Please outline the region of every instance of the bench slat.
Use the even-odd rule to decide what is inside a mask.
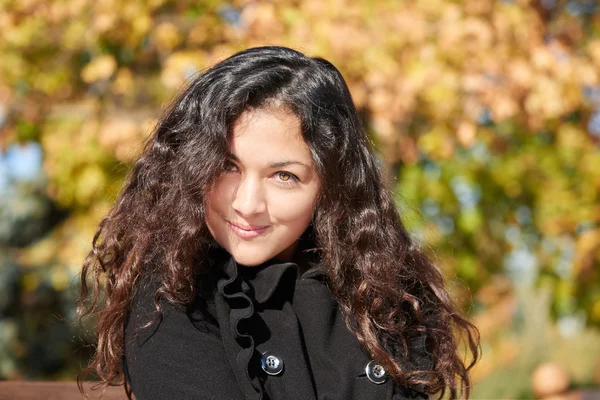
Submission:
[[[0,381],[0,400],[29,400],[33,399],[54,400],[79,400],[83,399],[76,382],[61,382],[39,381]],[[85,392],[90,399],[117,400],[123,400],[128,399],[122,386],[114,387],[116,386],[108,387],[104,396],[100,397],[100,390],[92,391],[90,387],[96,383],[93,382],[85,382],[84,385]]]

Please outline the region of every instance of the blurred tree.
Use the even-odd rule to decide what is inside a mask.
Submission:
[[[0,146],[9,151],[9,143],[39,143],[44,155],[43,168],[48,178],[46,193],[57,208],[70,211],[68,217],[47,237],[16,253],[5,247],[24,268],[45,271],[46,278],[33,279],[27,272],[18,275],[26,297],[47,281],[58,294],[64,292],[87,252],[97,223],[113,202],[124,177],[154,122],[159,109],[185,82],[206,67],[245,47],[277,43],[325,57],[341,68],[382,159],[387,180],[398,194],[398,203],[411,230],[424,246],[431,247],[448,276],[457,275],[466,285],[455,290],[467,307],[471,299],[466,286],[474,293],[475,310],[484,315],[502,304],[511,319],[515,314],[510,294],[539,285],[552,288],[551,311],[561,321],[577,320],[600,326],[600,66],[600,10],[594,1],[530,0],[467,0],[361,1],[339,0],[224,1],[8,0],[0,7]],[[10,205],[10,195],[0,198],[1,227],[6,226],[33,197]]]

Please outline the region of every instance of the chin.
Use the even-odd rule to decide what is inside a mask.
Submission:
[[[252,267],[257,266],[272,258],[267,255],[263,255],[257,254],[254,251],[253,254],[248,254],[244,252],[240,253],[233,251],[229,253],[231,253],[237,263],[245,266]]]

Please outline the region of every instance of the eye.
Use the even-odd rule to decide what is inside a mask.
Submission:
[[[299,182],[300,180],[297,176],[291,173],[284,171],[280,171],[275,173],[276,178],[277,176],[277,181],[284,184],[292,184],[296,182]]]
[[[226,161],[224,166],[224,170],[227,172],[236,172],[239,170],[236,164],[231,161]]]

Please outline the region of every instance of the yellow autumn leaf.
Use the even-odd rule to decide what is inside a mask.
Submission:
[[[88,64],[84,67],[81,73],[81,77],[83,81],[89,84],[96,82],[96,81],[108,79],[112,76],[116,69],[117,65],[115,58],[111,55],[102,55],[95,58]]]
[[[589,41],[586,47],[587,52],[591,58],[593,62],[597,68],[600,68],[600,39],[595,39]]]
[[[588,265],[594,257],[590,257],[594,252],[600,250],[600,229],[594,229],[583,232],[578,238],[576,244],[576,256],[574,262],[576,273],[581,271],[584,266],[586,259]]]
[[[117,73],[114,81],[111,86],[113,92],[117,94],[124,95],[133,91],[133,74],[129,68],[120,68]]]
[[[100,167],[99,165],[93,164],[85,167],[76,177],[75,198],[78,204],[90,204],[94,199],[96,197],[101,195],[107,183],[107,178],[104,171]]]
[[[458,124],[456,131],[456,135],[459,141],[462,145],[466,147],[470,147],[474,144],[476,137],[476,125],[472,121],[464,120]]]
[[[158,50],[160,52],[166,53],[171,51],[181,43],[182,38],[177,27],[173,23],[165,22],[158,25],[154,30],[152,34],[153,39]]]
[[[69,287],[71,277],[66,268],[59,265],[55,265],[52,269],[50,276],[50,281],[53,288],[58,291],[63,291]]]
[[[161,73],[161,81],[165,87],[172,89],[176,89],[180,87],[181,84],[194,75],[197,71],[205,66],[208,62],[206,55],[200,51],[178,51],[168,56],[164,63]]]

